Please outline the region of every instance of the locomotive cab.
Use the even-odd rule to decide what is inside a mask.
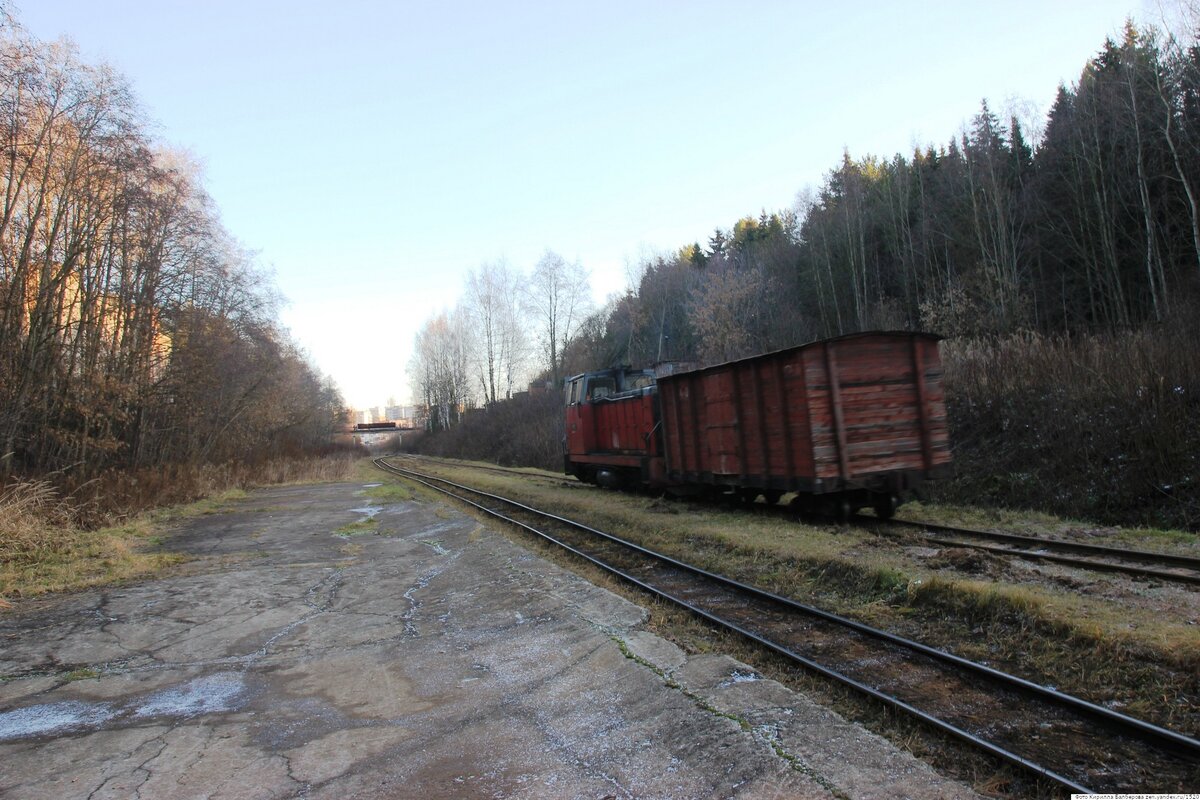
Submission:
[[[656,392],[654,372],[619,367],[580,374],[565,381],[565,448],[564,471],[584,481],[617,487],[645,481],[649,476],[647,460],[661,452],[661,446],[656,440]]]

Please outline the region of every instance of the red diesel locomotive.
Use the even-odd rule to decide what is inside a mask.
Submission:
[[[911,332],[871,332],[847,335],[701,369],[656,377],[653,371],[618,368],[585,373],[566,380],[566,473],[611,488],[639,486],[684,494],[723,493],[751,502],[761,495],[769,504],[794,491],[799,509],[842,516],[869,505],[882,517],[891,516],[906,494],[928,480],[949,474],[950,454],[937,335]]]

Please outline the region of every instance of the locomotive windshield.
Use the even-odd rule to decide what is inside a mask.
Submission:
[[[588,382],[588,399],[594,400],[603,398],[616,393],[616,382],[614,377],[610,376],[592,376]]]

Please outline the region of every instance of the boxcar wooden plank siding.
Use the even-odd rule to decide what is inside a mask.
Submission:
[[[853,482],[858,477],[892,471],[926,471],[949,462],[950,454],[936,336],[906,333],[871,333],[814,343],[761,356],[661,378],[658,382],[668,475],[677,480],[742,478],[762,487],[797,487],[810,485],[813,480]]]

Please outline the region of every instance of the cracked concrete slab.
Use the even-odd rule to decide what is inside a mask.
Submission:
[[[349,797],[634,798],[727,797],[777,798],[970,797],[971,793],[886,743],[727,657],[692,657],[642,629],[645,610],[533,555],[465,515],[428,501],[371,505],[357,483],[260,490],[224,512],[183,522],[166,545],[197,557],[180,574],[137,584],[28,602],[0,619],[0,798],[344,798]],[[369,518],[375,529],[346,528]]]

